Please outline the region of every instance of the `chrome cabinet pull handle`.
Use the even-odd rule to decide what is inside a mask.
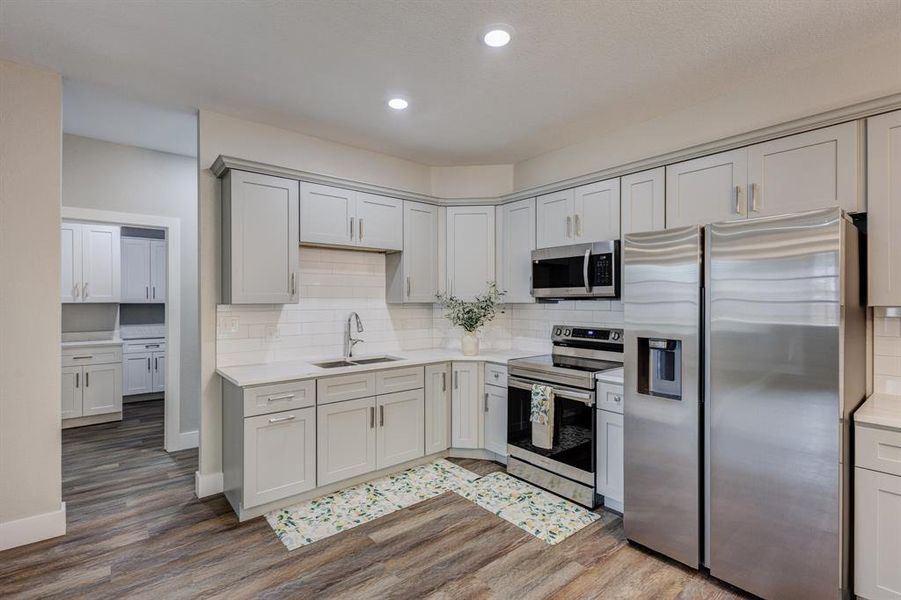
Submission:
[[[363,219],[364,218],[359,218],[358,221],[358,240],[362,240],[364,236]]]
[[[77,372],[74,374],[76,375],[75,380],[75,387],[76,389],[79,388],[79,373]]]
[[[735,213],[741,214],[740,195],[740,186],[735,186],[734,191],[734,199]]]
[[[757,185],[756,183],[751,183],[749,186],[749,196],[750,210],[753,212],[758,212],[757,197],[756,191]]]
[[[83,299],[87,300],[88,296],[88,282],[84,282],[82,285],[82,291]]]
[[[145,349],[154,348],[159,348],[160,346],[160,344],[147,344],[146,346],[145,344]]]
[[[489,405],[488,403],[489,395],[486,391],[484,394],[484,411],[485,413],[489,412]]]
[[[581,237],[582,233],[581,221],[580,214],[576,214],[574,218],[575,220],[575,230],[576,236],[577,236]]]
[[[379,425],[380,427],[384,427],[384,405],[380,405],[379,408]]]
[[[566,237],[568,238],[572,237],[571,227],[572,225],[572,217],[567,215],[566,220]]]
[[[154,371],[158,372],[158,358],[154,357]]]
[[[408,276],[406,279],[406,294],[408,298],[410,297],[411,293],[411,278]]]
[[[444,372],[442,372],[442,392],[445,392],[447,388],[446,387],[446,371]]]
[[[458,371],[454,371],[453,376],[453,385],[454,389],[458,389]]]
[[[271,424],[290,421],[295,419],[297,415],[290,415],[283,417],[271,418],[269,419],[269,423]]]
[[[585,251],[583,263],[583,280],[586,293],[591,293],[591,287],[589,283],[589,266],[591,250],[590,248]]]
[[[151,370],[151,358],[149,357],[147,357],[147,371],[150,372]]]
[[[89,373],[87,370],[85,373],[85,386],[86,388],[89,387]]]
[[[370,427],[371,429],[375,427],[375,411],[374,407],[370,407]]]
[[[79,284],[77,283],[74,284],[74,289],[73,298],[77,299],[78,297],[79,299]]]
[[[73,360],[90,359],[94,357],[91,355],[81,355],[79,356],[72,356]]]
[[[270,396],[267,398],[267,402],[274,402],[278,401],[289,400],[295,398],[295,393],[290,393],[277,396]]]
[[[293,297],[296,293],[296,274],[297,273],[293,272],[290,275],[290,295]]]
[[[353,240],[354,238],[354,217],[350,217],[350,239]]]
[[[155,299],[156,297],[156,290],[155,286],[152,286],[152,298]]]

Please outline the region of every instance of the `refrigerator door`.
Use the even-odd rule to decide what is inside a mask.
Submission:
[[[693,567],[698,567],[700,556],[700,420],[702,231],[697,225],[664,231],[630,234],[624,238],[623,272],[625,392],[624,413],[624,527],[627,538]]]
[[[765,598],[837,598],[840,591],[839,529],[840,525],[840,397],[841,241],[843,218],[838,208],[806,213],[710,225],[707,234],[708,288],[708,385],[706,400],[709,417],[709,566],[712,575]]]

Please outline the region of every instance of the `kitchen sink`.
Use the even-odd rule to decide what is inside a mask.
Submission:
[[[348,367],[397,361],[403,359],[399,357],[387,356],[377,356],[373,357],[352,358],[348,360],[342,359],[337,359],[314,363],[314,366],[326,369],[335,368]]]

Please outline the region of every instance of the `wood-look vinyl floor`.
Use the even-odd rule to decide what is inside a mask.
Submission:
[[[601,510],[602,519],[552,547],[453,493],[447,493],[289,553],[262,518],[239,524],[222,495],[199,501],[193,495],[197,450],[167,454],[163,449],[162,401],[125,405],[124,421],[63,431],[63,498],[67,503],[68,535],[0,553],[0,597],[21,598],[225,598],[500,598],[739,598],[742,594],[720,582],[629,544],[624,538],[620,518]],[[487,461],[457,460],[463,467],[484,474],[503,467]]]

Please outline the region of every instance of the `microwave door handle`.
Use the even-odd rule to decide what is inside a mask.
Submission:
[[[591,248],[586,249],[583,262],[583,275],[584,285],[586,293],[591,293],[591,287],[589,284],[589,274],[588,276],[590,258],[591,252]]]

